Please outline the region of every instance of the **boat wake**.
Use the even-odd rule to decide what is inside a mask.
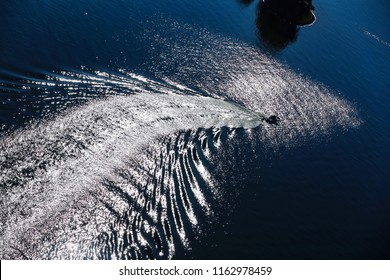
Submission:
[[[390,47],[390,43],[384,40],[378,36],[370,32],[363,28],[363,31],[365,35],[370,37],[374,39],[380,43],[388,47]]]
[[[125,96],[116,96],[91,102],[69,110],[53,119],[18,130],[1,139],[0,163],[2,167],[2,175],[0,179],[3,211],[1,218],[2,259],[22,257],[51,259],[172,258],[177,247],[188,248],[187,234],[196,228],[198,215],[211,215],[212,209],[210,202],[216,191],[211,177],[207,170],[207,147],[221,128],[254,128],[262,122],[258,115],[232,103],[209,97],[166,93],[167,86],[147,91],[137,87],[138,79],[133,88],[137,93]],[[145,80],[148,86],[158,87]],[[205,131],[213,127],[214,131]]]
[[[113,73],[89,70],[84,67],[80,70],[38,74],[22,73],[0,73],[0,90],[11,99],[16,90],[21,98],[12,101],[18,105],[2,103],[8,109],[16,108],[13,116],[25,115],[35,120],[18,129],[7,124],[0,139],[1,192],[0,209],[0,259],[30,258],[35,259],[165,259],[186,254],[206,222],[211,222],[215,214],[214,205],[224,199],[218,184],[210,171],[212,150],[217,149],[224,134],[234,136],[235,129],[245,129],[250,133],[252,128],[259,127],[252,135],[270,147],[293,146],[313,137],[327,135],[334,128],[346,129],[361,124],[354,107],[325,87],[294,73],[278,62],[249,46],[187,26],[160,28],[168,34],[147,38],[162,46],[156,55],[164,57],[164,65],[143,65],[156,75],[153,79],[124,70]],[[264,117],[276,113],[281,119],[279,125],[264,123]],[[178,37],[174,44],[169,40],[173,35]],[[210,50],[206,54],[200,50]],[[183,31],[186,35],[180,40]]]

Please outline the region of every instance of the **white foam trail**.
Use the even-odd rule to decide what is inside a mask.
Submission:
[[[363,29],[364,34],[374,39],[380,43],[388,47],[390,47],[390,43],[389,43],[386,41],[382,39],[378,36],[370,32],[365,29]]]
[[[142,153],[160,137],[174,134],[178,131],[214,127],[240,127],[251,128],[257,126],[262,122],[258,115],[232,103],[209,97],[143,92],[132,96],[118,96],[98,101],[91,102],[87,105],[70,110],[52,120],[35,125],[28,129],[23,129],[1,139],[0,162],[2,166],[0,181],[2,190],[1,245],[3,254],[14,244],[23,244],[22,240],[39,247],[44,245],[39,245],[46,231],[55,231],[54,221],[67,228],[66,223],[60,221],[66,216],[73,220],[80,214],[79,210],[70,215],[65,213],[73,210],[68,207],[90,208],[91,192],[96,192],[104,179],[120,180],[114,177],[115,171],[126,167],[126,162],[141,160]],[[68,237],[64,241],[64,248],[58,248],[57,257],[72,258],[81,258],[76,253],[78,240],[90,240],[91,236],[85,232],[86,236]],[[127,190],[130,195],[136,197],[140,194],[135,187]],[[139,163],[142,168],[154,169],[150,162]],[[126,203],[115,202],[118,209],[126,209]],[[137,180],[141,184],[145,177],[140,176]],[[110,201],[108,196],[105,201]]]

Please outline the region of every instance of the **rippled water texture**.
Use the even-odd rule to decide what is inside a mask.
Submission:
[[[116,77],[96,71],[94,75],[70,73],[49,77],[44,81],[25,81],[26,86],[40,85],[48,88],[62,86],[73,88],[86,84],[90,88],[121,87],[129,94],[91,101],[84,105],[70,109],[53,118],[13,132],[1,139],[2,193],[2,221],[3,257],[10,258],[25,256],[31,258],[64,258],[68,259],[99,258],[172,258],[178,246],[180,250],[189,248],[187,237],[198,232],[198,216],[212,216],[213,209],[211,202],[218,197],[218,189],[207,169],[209,145],[215,146],[223,130],[227,133],[238,128],[252,129],[262,124],[261,134],[264,140],[276,144],[274,132],[282,139],[290,141],[294,135],[314,134],[327,129],[330,125],[317,128],[318,123],[326,123],[326,118],[332,119],[335,125],[354,126],[356,121],[348,114],[354,110],[342,100],[306,82],[307,87],[317,91],[315,108],[325,108],[311,121],[299,126],[281,114],[284,123],[277,128],[262,122],[262,114],[253,112],[231,102],[204,96],[177,84],[159,83],[131,73],[122,74]],[[296,111],[288,108],[286,112],[295,113],[300,117],[314,114],[303,100],[295,100]],[[288,102],[280,98],[261,105],[261,98],[256,108],[260,111],[275,108],[274,102]],[[337,110],[326,109],[337,104]],[[334,115],[325,115],[328,110]]]
[[[354,249],[368,240],[372,243],[380,223],[372,224],[366,233],[353,209],[377,209],[365,197],[387,197],[379,182],[372,193],[361,187],[355,171],[372,164],[363,160],[359,149],[373,149],[357,136],[362,127],[371,132],[360,112],[366,96],[357,91],[356,96],[328,83],[326,71],[316,79],[299,71],[278,58],[278,53],[252,41],[262,40],[254,29],[252,34],[242,27],[256,24],[257,1],[229,2],[224,9],[213,9],[222,3],[212,2],[202,18],[202,1],[196,1],[191,5],[132,1],[94,2],[89,5],[54,1],[47,4],[21,6],[10,4],[2,10],[10,29],[1,28],[5,40],[1,48],[8,55],[0,58],[0,135],[0,259],[136,259],[294,257],[319,258],[333,256],[354,256]],[[388,39],[370,28],[359,29],[360,35],[388,50]],[[240,24],[228,21],[236,14],[240,20],[253,11],[251,21]],[[266,123],[265,118],[274,114],[281,118],[277,124]],[[328,253],[327,248],[337,248],[341,253],[347,247],[345,255]],[[348,224],[359,238],[348,238]],[[314,26],[325,18],[320,9]],[[340,84],[350,81],[340,74]],[[16,17],[19,8],[27,17]],[[359,88],[357,77],[350,87]],[[382,103],[373,98],[368,104]],[[364,213],[363,220],[374,220]],[[379,222],[387,216],[376,215]],[[273,171],[272,165],[283,167]],[[33,17],[38,12],[45,16]]]

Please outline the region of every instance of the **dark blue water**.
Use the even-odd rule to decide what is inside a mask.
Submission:
[[[390,259],[390,191],[389,187],[390,145],[389,75],[390,71],[390,4],[386,1],[344,3],[339,1],[313,1],[315,22],[306,26],[293,25],[267,18],[269,12],[261,1],[119,1],[2,1],[0,5],[0,116],[1,258],[128,259],[160,258],[191,259]],[[277,113],[282,121],[277,125],[268,124],[262,117]]]

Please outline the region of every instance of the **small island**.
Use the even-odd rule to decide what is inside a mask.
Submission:
[[[315,20],[315,17],[313,13],[314,7],[312,4],[312,0],[262,0],[263,4],[267,10],[275,16],[289,24],[293,24],[299,26],[303,26],[312,24]]]
[[[290,43],[295,41],[297,37],[298,27],[310,25],[315,21],[314,11],[314,7],[311,0],[263,0],[258,3],[257,24],[260,38],[270,47],[275,50],[280,50],[286,47]]]

